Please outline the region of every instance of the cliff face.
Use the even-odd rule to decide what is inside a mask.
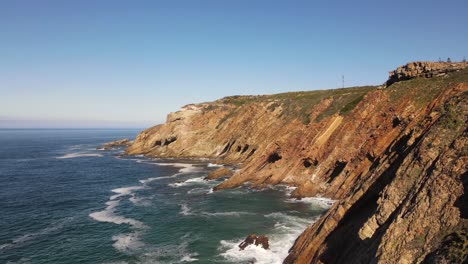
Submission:
[[[298,197],[321,195],[337,200],[333,207],[317,222],[306,230],[297,240],[285,262],[290,263],[409,263],[440,260],[461,259],[466,252],[466,244],[452,243],[450,237],[466,237],[466,211],[467,157],[466,138],[468,70],[451,71],[402,82],[396,81],[386,88],[362,87],[324,91],[299,92],[265,96],[228,97],[211,103],[185,106],[181,111],[169,115],[166,123],[143,131],[127,150],[127,154],[141,154],[160,157],[207,157],[216,159],[221,163],[242,163],[241,169],[216,188],[232,188],[247,183],[254,187],[263,187],[272,184],[286,184],[298,187],[292,194]],[[407,74],[403,66],[398,74]]]

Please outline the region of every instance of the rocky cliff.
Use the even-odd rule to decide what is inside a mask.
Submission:
[[[215,189],[231,188],[246,184],[253,188],[260,188],[273,184],[285,184],[297,187],[292,196],[324,196],[337,200],[333,207],[317,222],[309,227],[296,241],[285,263],[405,263],[461,261],[467,255],[466,195],[467,175],[467,113],[468,70],[461,67],[440,74],[446,63],[425,66],[423,75],[409,73],[415,65],[430,65],[418,63],[404,66],[391,73],[386,88],[365,87],[259,96],[236,96],[224,98],[214,102],[185,106],[178,112],[169,114],[166,123],[141,132],[126,152],[131,155],[138,154],[159,157],[175,157],[212,158],[221,163],[241,164],[239,169]]]

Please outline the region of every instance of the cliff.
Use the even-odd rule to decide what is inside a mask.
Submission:
[[[387,263],[452,262],[466,258],[467,236],[466,211],[467,159],[466,135],[468,76],[466,65],[457,68],[435,63],[412,63],[391,72],[386,88],[364,87],[258,96],[236,96],[224,98],[214,102],[185,106],[178,112],[169,114],[166,123],[144,130],[126,151],[128,155],[141,154],[158,157],[206,157],[216,159],[219,163],[241,164],[241,168],[215,189],[232,188],[248,183],[252,188],[261,188],[273,184],[285,184],[297,187],[292,196],[324,196],[337,200],[333,207],[317,222],[309,227],[296,241],[284,263]],[[413,65],[424,68],[415,70]]]

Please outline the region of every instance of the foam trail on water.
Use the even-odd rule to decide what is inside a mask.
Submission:
[[[146,184],[153,181],[157,181],[165,179],[174,178],[182,175],[189,174],[194,172],[198,172],[203,170],[203,168],[199,167],[194,167],[194,164],[180,163],[150,163],[160,166],[168,166],[179,167],[181,168],[178,173],[171,175],[167,176],[153,177],[138,181],[141,182],[139,183]]]
[[[186,215],[191,215],[194,214],[190,212],[190,209],[187,204],[180,204],[181,208],[180,214],[188,216]]]
[[[118,215],[115,212],[115,208],[119,205],[122,198],[128,196],[130,201],[135,204],[140,200],[136,197],[134,191],[144,189],[144,186],[132,186],[128,187],[124,187],[111,190],[117,194],[110,196],[109,200],[105,203],[107,207],[103,210],[89,214],[90,217],[99,222],[106,222],[120,225],[121,224],[129,224],[134,230],[140,230],[148,227],[144,223],[138,220]],[[144,243],[140,239],[140,231],[135,231],[127,234],[120,234],[112,237],[113,242],[113,247],[122,252],[126,253],[133,252],[143,247]]]
[[[167,185],[173,187],[178,187],[191,185],[198,184],[211,184],[207,181],[205,181],[203,177],[199,177],[195,178],[192,178],[187,180],[183,182],[174,183],[170,184]]]
[[[144,228],[145,226],[142,222],[131,218],[127,218],[122,216],[116,215],[114,211],[114,208],[118,206],[120,201],[115,201],[111,200],[111,201],[106,202],[107,207],[104,210],[96,212],[89,214],[90,217],[97,221],[101,222],[105,222],[112,223],[120,225],[121,224],[127,224],[133,227],[138,228]]]
[[[214,216],[215,217],[232,216],[236,217],[240,217],[244,215],[254,215],[254,213],[239,211],[231,211],[229,212],[216,212],[212,213],[208,212],[201,212],[200,214],[204,216],[210,217]]]
[[[56,157],[56,159],[67,159],[83,157],[103,157],[103,155],[98,153],[86,153],[79,152],[75,153],[72,153],[66,154],[62,156]]]
[[[63,228],[67,223],[71,222],[73,218],[66,218],[54,223],[47,227],[36,232],[29,233],[21,236],[19,236],[11,240],[11,242],[0,245],[0,253],[3,251],[13,248],[19,247],[27,243],[43,236],[45,236],[52,233],[57,232]]]
[[[113,242],[114,240],[113,247],[116,248],[118,251],[123,252],[133,252],[138,250],[144,246],[144,244],[140,239],[140,233],[138,232],[131,232],[133,233],[125,234],[120,234],[112,237]]]
[[[326,209],[327,208],[331,207],[334,204],[335,200],[323,197],[308,197],[299,199],[291,198],[287,199],[287,202],[292,203],[309,203],[309,204],[318,206]]]
[[[144,188],[143,186],[133,186],[129,187],[125,187],[114,189],[111,191],[117,194],[110,197],[110,200],[114,200],[123,196],[125,196],[129,195],[134,196],[133,191],[138,190],[140,190]]]

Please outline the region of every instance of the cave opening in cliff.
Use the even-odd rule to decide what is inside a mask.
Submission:
[[[249,145],[248,144],[244,144],[246,145],[244,146],[241,153],[243,154],[244,153],[249,149]]]
[[[306,168],[308,168],[312,166],[317,166],[318,162],[317,160],[313,160],[309,158],[305,158],[304,160],[303,158],[303,166]]]
[[[164,145],[165,146],[169,145],[177,140],[177,137],[174,136],[166,139],[165,138]]]
[[[401,121],[399,117],[397,116],[395,116],[392,121],[392,127],[394,128],[401,124]]]
[[[334,167],[334,168],[331,174],[330,173],[330,178],[328,182],[330,182],[334,180],[337,176],[341,174],[341,173],[344,169],[347,164],[347,162],[343,161],[336,161]]]
[[[274,152],[270,154],[267,160],[269,164],[270,163],[275,163],[277,161],[282,159],[282,157],[278,154],[280,153]]]
[[[221,155],[226,153],[229,152],[233,145],[235,144],[236,140],[235,140],[231,142],[229,141],[227,142],[223,150],[220,154]]]
[[[255,152],[256,150],[256,148],[255,148],[251,150],[246,159],[250,158]]]

